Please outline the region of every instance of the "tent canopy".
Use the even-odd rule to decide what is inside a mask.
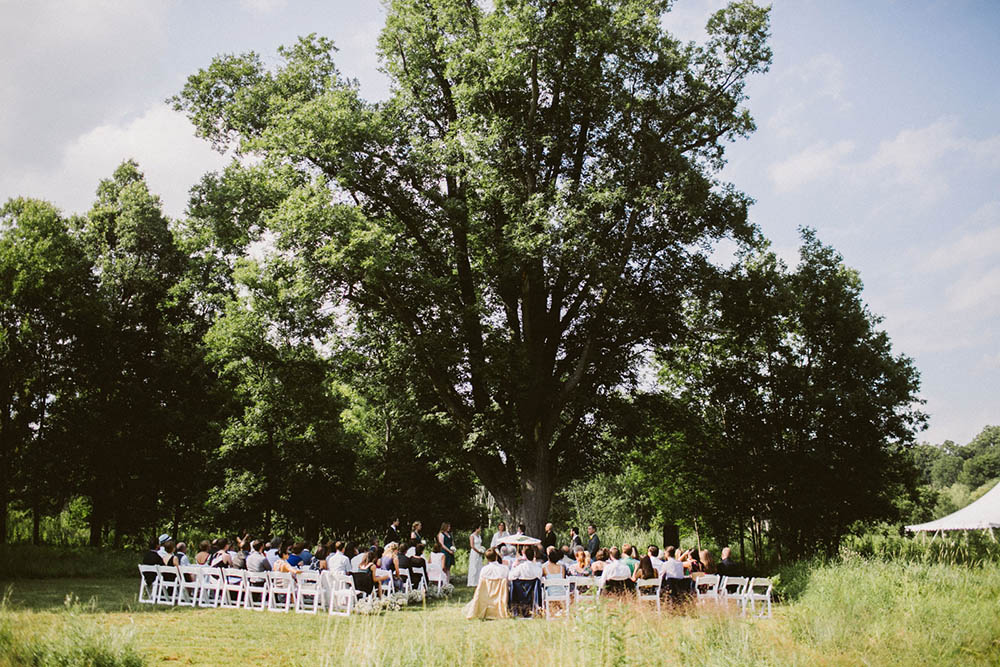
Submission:
[[[933,532],[955,530],[985,530],[993,528],[1000,528],[1000,482],[984,495],[969,505],[953,513],[939,519],[925,523],[907,526],[907,530],[915,532],[926,531]]]

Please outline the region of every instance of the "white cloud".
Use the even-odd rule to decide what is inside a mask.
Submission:
[[[287,4],[287,0],[240,0],[240,5],[246,10],[256,14],[268,14],[285,8]]]
[[[768,170],[768,175],[778,190],[784,192],[796,189],[821,178],[828,178],[843,166],[845,159],[854,149],[854,142],[844,140],[831,145],[824,142],[816,143],[778,163],[773,164]]]
[[[993,313],[1000,309],[1000,266],[980,271],[972,270],[967,272],[948,289],[949,303],[949,308],[954,311],[976,310],[976,316],[981,316]]]
[[[135,159],[144,173],[151,191],[161,196],[165,212],[174,217],[180,216],[186,206],[188,189],[207,171],[221,168],[228,159],[212,151],[207,143],[195,137],[193,129],[185,117],[162,104],[158,104],[136,118],[119,124],[110,123],[97,126],[74,139],[65,148],[55,169],[30,169],[0,174],[0,191],[4,197],[18,195],[48,199],[68,212],[84,212],[92,205],[99,180],[110,176],[118,164],[129,158]]]
[[[845,97],[846,70],[842,62],[831,53],[821,53],[801,63],[779,69],[771,84],[774,96],[779,100],[775,111],[767,117],[766,128],[785,138],[801,135],[812,123],[815,110],[819,107],[841,111],[848,110],[852,106]]]
[[[933,270],[944,270],[962,266],[988,259],[995,259],[1000,265],[1000,219],[996,220],[998,226],[987,229],[966,234],[950,243],[932,250],[926,260],[926,268]]]

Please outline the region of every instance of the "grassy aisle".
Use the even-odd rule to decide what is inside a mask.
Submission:
[[[349,618],[228,610],[153,607],[134,604],[136,581],[130,579],[94,580],[65,579],[13,581],[0,632],[0,664],[19,664],[10,657],[27,642],[65,652],[75,643],[99,643],[109,632],[121,664],[129,664],[129,650],[152,663],[166,661],[196,664],[216,664],[248,660],[278,661],[283,664],[376,665],[445,664],[504,665],[529,661],[535,664],[656,664],[679,661],[689,665],[758,664],[792,665],[919,664],[997,664],[1000,660],[1000,568],[992,565],[974,569],[887,563],[847,563],[815,567],[808,575],[799,599],[776,608],[774,619],[747,619],[709,607],[682,614],[656,613],[648,608],[608,603],[595,610],[577,612],[570,619],[467,622],[461,613],[469,589],[458,588],[455,599],[377,616]],[[64,601],[70,591],[83,599],[96,594],[94,602],[65,608]]]

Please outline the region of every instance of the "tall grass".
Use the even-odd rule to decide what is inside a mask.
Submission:
[[[993,534],[980,531],[954,531],[937,536],[921,535],[913,538],[900,536],[887,529],[874,530],[864,534],[847,536],[842,541],[840,551],[842,557],[853,559],[860,558],[909,563],[940,564],[956,566],[976,566],[1000,562],[1000,542]]]
[[[76,665],[92,665],[98,667],[136,667],[147,663],[135,645],[133,633],[130,629],[121,627],[109,629],[101,627],[93,622],[94,608],[82,605],[74,598],[70,597],[66,601],[61,617],[49,632],[28,634],[22,631],[25,625],[23,614],[16,614],[8,610],[6,598],[0,602],[0,664],[17,665],[30,665],[38,667]]]

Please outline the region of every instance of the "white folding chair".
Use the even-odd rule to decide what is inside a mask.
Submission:
[[[755,613],[755,608],[756,602],[762,602],[761,610],[757,617],[771,618],[772,590],[772,581],[768,578],[753,578],[745,589],[743,610],[745,614],[748,606],[751,614]]]
[[[392,572],[388,570],[380,569],[376,569],[376,576],[386,576],[389,578],[378,583],[383,594],[391,594],[395,592],[395,587]]]
[[[278,612],[288,612],[294,601],[295,582],[292,573],[288,572],[276,572],[272,571],[267,573],[269,582],[270,593],[268,601],[268,610]]]
[[[550,618],[552,614],[551,609],[551,603],[559,602],[564,613],[568,616],[570,612],[570,608],[572,597],[571,586],[569,580],[561,576],[550,575],[542,580],[543,592],[543,605],[546,618]]]
[[[325,576],[329,597],[328,614],[333,615],[340,615],[349,616],[356,601],[358,593],[354,587],[353,579],[349,574],[326,572]]]
[[[321,581],[321,572],[313,570],[308,570],[297,573],[296,578],[295,611],[299,613],[310,613],[315,614],[319,608],[325,608],[325,601]]]
[[[723,579],[719,587],[720,602],[727,605],[731,603],[736,603],[742,613],[746,602],[746,591],[750,581],[746,577],[726,576]]]
[[[447,582],[447,576],[442,567],[438,564],[431,562],[427,564],[426,572],[428,583],[436,583],[439,593],[443,585],[443,584]]]
[[[152,604],[156,603],[158,591],[159,573],[156,565],[143,565],[138,565],[140,576],[140,585],[139,589],[138,602],[148,604]]]
[[[262,611],[268,608],[270,588],[266,570],[265,572],[248,572],[246,580],[246,592],[244,598],[244,608]]]
[[[179,592],[180,584],[178,580],[179,575],[177,566],[156,565],[158,576],[157,593],[155,599],[158,604],[172,605],[176,605]]]
[[[426,599],[427,583],[428,577],[426,567],[415,567],[411,566],[409,569],[410,575],[408,585],[410,590],[416,590],[421,593],[422,598]],[[413,585],[412,581],[417,581],[417,583]]]
[[[244,596],[246,592],[247,584],[246,577],[247,573],[246,570],[234,568],[223,568],[222,573],[223,573],[222,596],[220,606],[226,608],[240,608],[244,606]]]
[[[196,565],[179,566],[180,577],[179,580],[179,592],[176,603],[180,606],[196,606],[201,597],[202,587],[202,580],[201,567]]]
[[[638,579],[636,582],[636,592],[638,601],[655,601],[658,613],[661,609],[661,584],[662,580],[658,577],[653,579]]]
[[[712,602],[716,604],[720,603],[720,597],[719,593],[720,587],[720,576],[716,574],[705,574],[695,580],[695,586],[698,603]]]
[[[216,608],[221,604],[223,587],[224,582],[221,569],[216,567],[201,566],[201,596],[199,600],[199,606]]]
[[[600,588],[598,580],[592,576],[572,576],[568,578],[573,587],[573,598],[574,602],[578,603],[582,600],[587,601],[591,596],[594,603],[598,603],[600,592]]]

